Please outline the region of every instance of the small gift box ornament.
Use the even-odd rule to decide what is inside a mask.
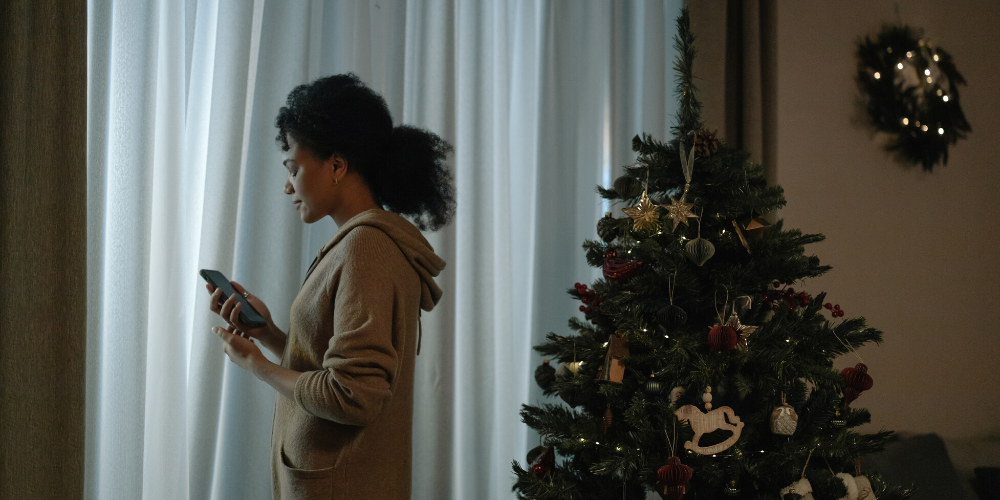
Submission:
[[[617,333],[610,335],[608,343],[608,349],[604,363],[598,370],[597,381],[617,383],[621,384],[624,376],[624,366],[621,361],[629,356],[629,349],[627,340]]]

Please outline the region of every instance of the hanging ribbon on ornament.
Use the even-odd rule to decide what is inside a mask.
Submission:
[[[673,275],[667,277],[668,287],[669,305],[660,309],[657,314],[657,318],[663,327],[669,331],[673,331],[686,323],[687,317],[687,313],[681,308],[674,304],[674,295],[676,284],[676,279],[677,271],[675,267]]]
[[[673,419],[673,440],[665,428],[664,430],[670,454],[666,464],[660,467],[657,472],[656,492],[665,500],[680,500],[686,492],[686,486],[693,476],[693,469],[682,463],[676,453],[676,431],[677,419]]]
[[[682,170],[685,180],[684,190],[679,198],[671,198],[671,204],[667,205],[661,205],[668,213],[667,217],[673,221],[672,232],[682,223],[688,225],[687,218],[699,218],[692,211],[694,204],[686,202],[686,197],[688,193],[692,177],[694,164],[695,150],[693,144],[690,152],[686,151],[685,140],[683,137],[678,140],[680,151],[680,155]],[[691,131],[687,135],[694,137],[695,133]]]
[[[709,329],[708,342],[710,349],[717,352],[727,352],[732,350],[738,345],[740,337],[739,332],[722,317],[728,306],[728,288],[726,288],[726,298],[722,312],[720,313],[717,306],[717,289],[715,297],[715,305],[718,323]]]
[[[771,432],[777,435],[792,436],[797,428],[798,417],[793,407],[787,403],[784,391],[783,370],[784,360],[779,367],[779,383],[782,387],[781,392],[781,406],[775,408],[770,417],[770,428]]]
[[[810,460],[815,448],[811,449],[803,467],[801,476],[799,480],[780,490],[779,494],[783,500],[813,500],[812,492],[813,490],[810,481],[804,477]]]

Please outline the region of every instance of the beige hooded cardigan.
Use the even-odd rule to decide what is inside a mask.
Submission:
[[[414,369],[420,309],[432,310],[442,293],[433,280],[446,265],[412,223],[392,212],[371,209],[352,218],[341,227],[331,241],[321,249],[291,307],[290,326],[280,365],[303,373],[296,381],[293,400],[277,395],[272,432],[272,460],[273,498],[284,500],[376,499],[381,500],[410,499],[411,486],[411,457]]]

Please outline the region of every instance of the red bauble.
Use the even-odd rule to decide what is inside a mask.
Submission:
[[[540,451],[531,463],[530,468],[537,478],[541,479],[550,474],[555,467],[555,457],[553,447],[539,447],[532,452]],[[529,453],[529,457],[533,454]]]
[[[859,393],[873,388],[873,378],[867,374],[867,366],[863,363],[858,363],[853,367],[849,367],[842,370],[841,374],[845,381],[847,387],[857,390]]]
[[[632,261],[617,257],[614,248],[605,253],[603,265],[603,276],[608,280],[619,282],[627,280],[635,276],[641,271],[643,263],[640,261]]]
[[[667,464],[658,469],[657,475],[658,479],[657,488],[657,493],[666,500],[680,500],[685,493],[687,484],[693,476],[693,468],[683,464],[678,457],[673,456],[668,459]]]
[[[736,330],[730,326],[722,325],[715,325],[710,331],[708,341],[710,347],[713,351],[722,352],[728,352],[735,348],[739,340],[739,336]]]

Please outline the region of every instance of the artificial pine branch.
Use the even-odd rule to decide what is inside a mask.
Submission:
[[[678,137],[684,137],[688,132],[701,130],[703,126],[700,120],[701,104],[696,95],[697,88],[694,84],[693,67],[694,58],[696,53],[694,45],[695,37],[690,28],[690,18],[688,10],[684,8],[678,20],[674,46],[679,55],[673,67],[677,74],[677,92],[680,103],[678,114],[678,124],[675,130]]]

